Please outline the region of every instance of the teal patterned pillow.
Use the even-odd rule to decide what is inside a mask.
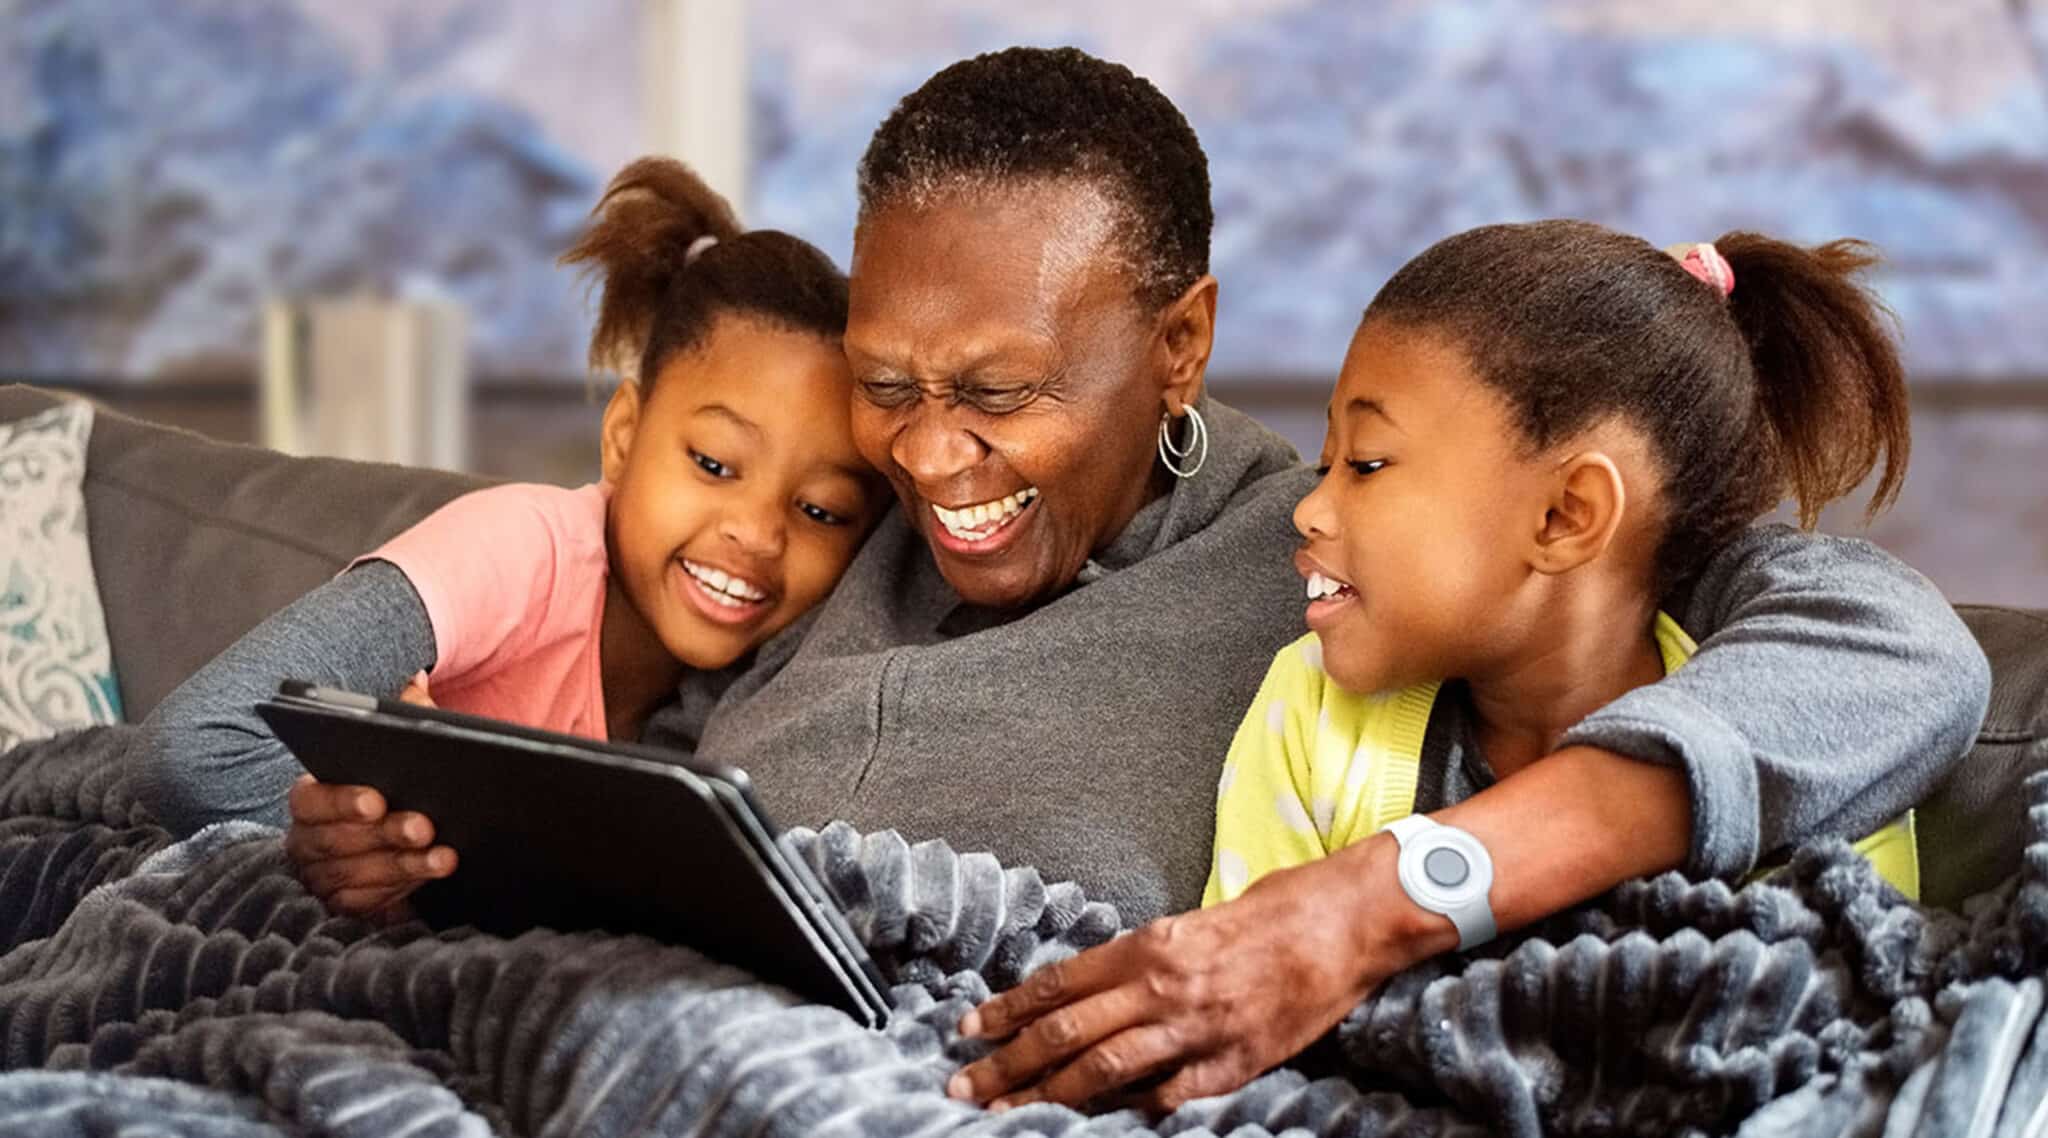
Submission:
[[[82,482],[94,412],[90,404],[72,401],[32,417],[0,425],[0,751],[22,741],[94,724],[118,722],[122,718],[105,624],[90,557]]]

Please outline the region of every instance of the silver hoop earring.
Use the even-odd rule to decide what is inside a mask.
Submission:
[[[1183,479],[1190,478],[1197,474],[1206,461],[1209,449],[1209,440],[1206,425],[1197,409],[1191,405],[1185,408],[1185,418],[1190,427],[1185,445],[1177,445],[1172,437],[1172,415],[1162,412],[1158,435],[1158,456],[1163,465],[1176,476]],[[1190,455],[1194,456],[1191,462],[1183,465],[1175,460],[1187,460]]]

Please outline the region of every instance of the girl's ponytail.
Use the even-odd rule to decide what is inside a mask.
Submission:
[[[1847,495],[1883,462],[1866,516],[1874,516],[1896,499],[1910,452],[1909,403],[1903,369],[1887,308],[1856,279],[1879,259],[1868,244],[1842,239],[1809,249],[1750,232],[1731,232],[1713,243],[1734,273],[1726,304],[1748,346],[1757,386],[1757,414],[1770,460],[1755,471],[1758,513],[1788,496],[1797,499],[1802,526],[1812,527],[1824,505]]]
[[[691,349],[704,338],[716,318],[726,312],[763,320],[780,327],[834,338],[843,333],[847,307],[847,279],[824,253],[798,238],[773,230],[744,230],[729,203],[683,163],[663,157],[642,157],[615,175],[594,209],[591,226],[560,260],[580,267],[599,281],[602,295],[588,353],[591,369],[615,371],[630,381],[651,385],[668,359]]]
[[[670,159],[643,156],[615,175],[592,212],[594,221],[579,240],[560,258],[562,264],[579,266],[600,281],[601,299],[589,349],[589,365],[593,370],[614,370],[630,379],[653,378],[636,375],[654,318],[665,303],[699,239],[731,240],[742,231],[730,205],[685,165]]]

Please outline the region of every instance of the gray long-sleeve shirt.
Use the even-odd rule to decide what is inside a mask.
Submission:
[[[779,822],[817,826],[836,817],[1037,866],[1050,879],[1073,878],[1136,921],[1197,904],[1208,869],[1215,781],[1236,725],[1274,653],[1303,632],[1290,511],[1314,480],[1283,441],[1228,408],[1209,404],[1212,450],[1202,473],[1146,507],[1065,594],[1025,612],[994,613],[961,604],[901,515],[886,517],[828,601],[759,652],[753,665],[714,700],[714,677],[692,677],[678,705],[656,715],[647,739],[746,767]],[[1665,606],[1700,642],[1700,652],[1675,676],[1627,695],[1578,725],[1566,739],[1686,769],[1693,795],[1692,872],[1728,876],[1748,871],[1767,853],[1807,837],[1863,834],[1917,802],[1970,744],[1989,697],[1989,666],[1965,626],[1926,580],[1870,544],[1762,526],[1718,552],[1687,595]],[[145,803],[183,830],[229,816],[281,821],[284,791],[300,769],[249,709],[287,677],[389,694],[434,658],[431,629],[420,601],[396,569],[373,562],[337,579],[270,619],[172,695],[149,720],[159,742],[141,785]],[[1447,724],[1434,725],[1417,809],[1432,810],[1477,792],[1488,776]]]
[[[368,561],[326,583],[265,620],[168,695],[143,722],[145,757],[134,773],[137,797],[167,828],[187,834],[216,821],[241,818],[280,826],[287,822],[286,795],[303,769],[255,712],[255,704],[276,694],[280,683],[288,679],[386,697],[396,696],[413,676],[435,664],[435,640],[425,605],[401,570],[389,562]]]

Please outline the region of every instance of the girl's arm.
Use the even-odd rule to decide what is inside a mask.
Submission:
[[[369,561],[323,585],[261,623],[168,696],[144,721],[145,755],[134,775],[139,799],[162,824],[181,834],[227,819],[244,819],[282,826],[287,822],[286,793],[303,770],[254,710],[255,703],[275,695],[281,680],[292,679],[388,697],[397,694],[411,677],[435,664],[435,636],[426,609],[405,574],[388,562]]]
[[[268,619],[172,693],[146,721],[150,756],[137,776],[142,802],[167,826],[182,833],[229,817],[285,825],[288,793],[302,769],[252,710],[287,678],[386,697],[398,694],[413,675],[430,669],[437,683],[456,681],[524,653],[548,615],[561,575],[603,560],[603,495],[593,488],[575,491],[540,485],[508,484],[471,492],[452,500],[335,579]]]

